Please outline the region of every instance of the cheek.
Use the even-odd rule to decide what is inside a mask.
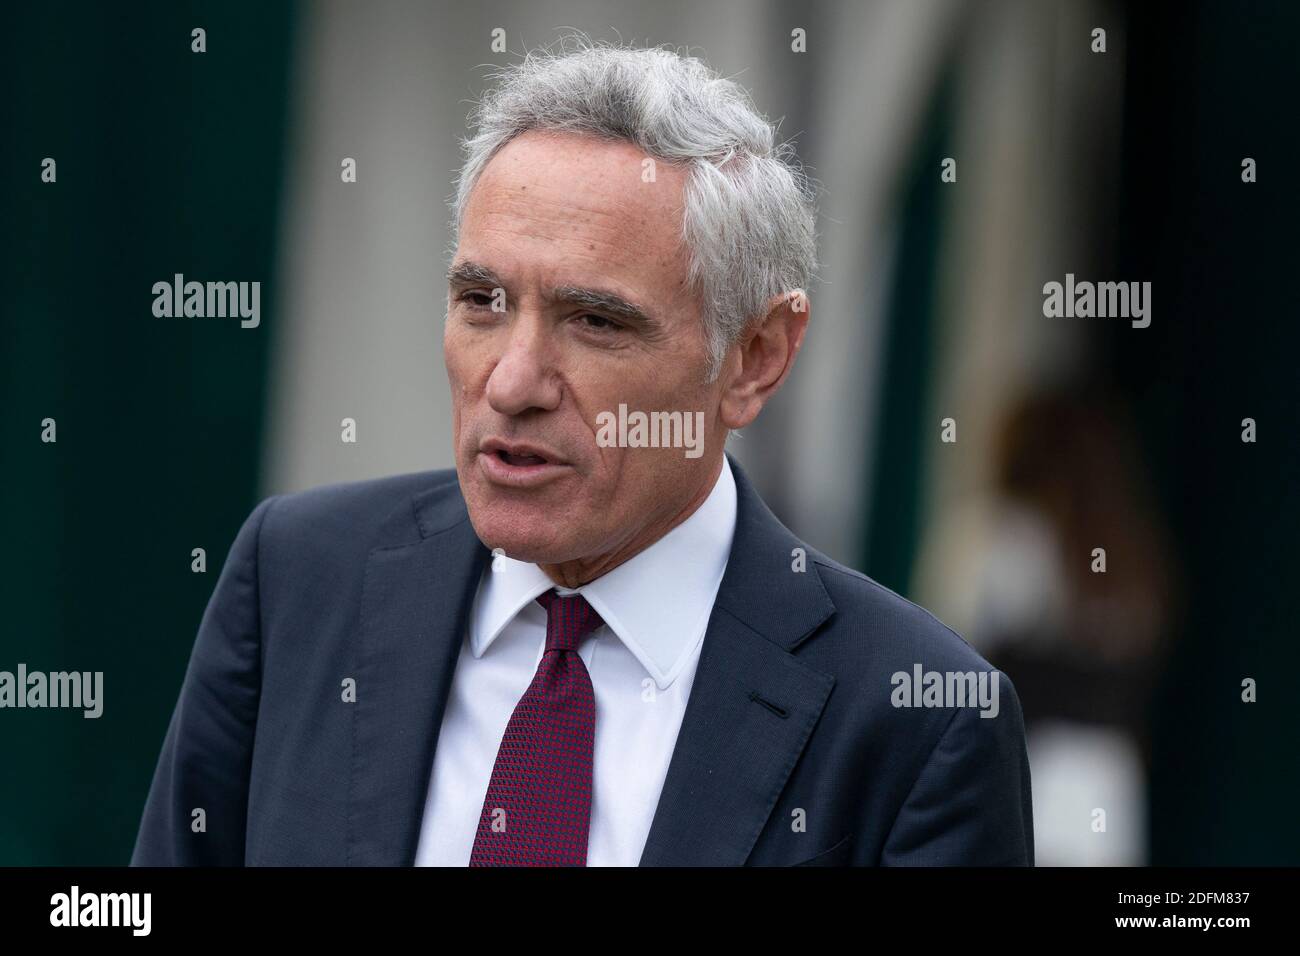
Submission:
[[[454,401],[458,402],[486,378],[485,370],[490,366],[490,358],[483,343],[463,334],[449,329],[444,336],[444,361]]]
[[[617,413],[620,403],[627,405],[629,410],[650,410],[667,408],[673,400],[674,387],[671,374],[659,363],[633,362],[603,366],[590,361],[570,363],[565,376],[584,411],[590,411],[589,421],[594,421],[595,412],[602,411]]]
[[[444,335],[444,360],[450,391],[453,441],[459,446],[463,433],[462,425],[474,418],[474,406],[481,389],[475,385],[478,378],[477,370],[481,362],[467,342],[450,331]]]

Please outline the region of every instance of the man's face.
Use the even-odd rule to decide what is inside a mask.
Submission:
[[[707,495],[717,474],[725,432],[719,423],[720,383],[706,384],[708,358],[699,304],[686,287],[687,259],[681,238],[684,171],[657,162],[652,183],[643,177],[645,155],[634,146],[579,135],[530,132],[510,141],[487,165],[467,200],[451,270],[444,352],[452,392],[457,471],[473,525],[482,542],[517,559],[548,565],[575,562],[599,574],[657,540]],[[602,448],[596,440],[601,412],[617,413],[621,402],[632,411],[704,412],[704,454],[688,458],[682,448]]]

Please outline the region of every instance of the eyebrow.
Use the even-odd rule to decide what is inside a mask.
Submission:
[[[557,301],[566,302],[606,314],[644,332],[654,332],[659,330],[659,323],[636,304],[614,293],[604,290],[567,286],[563,286],[552,290],[550,297]]]
[[[461,262],[450,267],[447,273],[447,280],[450,285],[488,284],[497,287],[504,287],[498,276],[489,269],[476,263],[470,262]]]
[[[661,323],[637,304],[609,290],[566,285],[552,289],[548,294],[548,300],[564,302],[601,312],[647,334],[662,332]],[[447,277],[449,285],[458,286],[481,284],[503,289],[506,285],[494,271],[477,263],[466,261],[454,265],[448,270]]]

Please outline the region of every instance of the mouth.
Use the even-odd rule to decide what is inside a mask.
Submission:
[[[498,459],[509,465],[520,467],[548,464],[548,460],[542,456],[530,454],[525,455],[513,454],[502,450],[495,452]]]
[[[481,470],[487,479],[495,484],[516,488],[536,487],[558,477],[570,467],[552,450],[528,443],[507,442],[499,439],[487,439],[480,447],[478,457]]]

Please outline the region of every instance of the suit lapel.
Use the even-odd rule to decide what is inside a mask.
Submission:
[[[735,461],[730,461],[737,485],[737,525],[731,553],[709,623],[688,704],[640,865],[743,865],[818,720],[833,685],[833,678],[805,665],[790,652],[835,611],[810,562],[805,572],[792,571],[793,549],[804,547],[764,505]],[[403,531],[369,553],[362,593],[348,827],[349,865],[411,865],[414,861],[438,734],[476,586],[490,554],[476,536],[454,478],[451,487],[437,486],[416,497],[414,528],[406,511]]]
[[[734,460],[730,460],[737,485],[737,524],[730,557],[709,622],[688,704],[642,858],[641,866],[740,865],[746,861],[821,713],[833,685],[833,678],[802,663],[790,652],[833,613],[834,607],[810,561],[803,572],[792,570],[800,543],[768,510]]]
[[[414,861],[436,742],[468,616],[481,571],[489,555],[474,532],[458,490],[441,487],[425,492],[414,500],[418,540],[376,548],[369,553],[364,579],[356,672],[357,688],[348,828],[348,863],[352,865],[411,865]],[[405,511],[406,526],[410,528],[410,511]]]

